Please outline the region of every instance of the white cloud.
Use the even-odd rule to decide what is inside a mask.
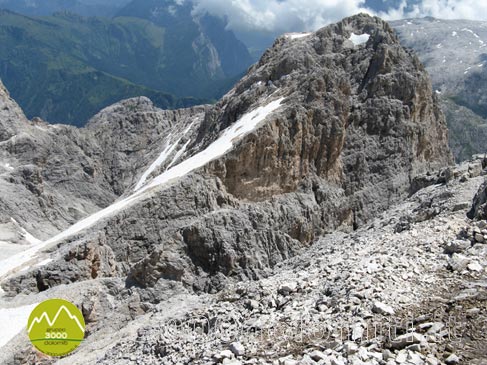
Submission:
[[[300,31],[312,31],[330,23],[360,12],[372,13],[364,7],[365,0],[241,0],[195,0],[195,12],[208,12],[214,15],[227,17],[229,28],[237,31],[254,30],[259,30],[275,32]]]
[[[401,5],[398,9],[393,9],[386,13],[378,14],[386,19],[393,19],[410,18],[430,16],[442,19],[458,19],[481,20],[487,20],[487,1],[481,0],[424,0],[417,4],[413,5],[406,9],[406,1],[403,1]]]
[[[377,15],[384,19],[389,20],[396,20],[406,18],[405,14],[407,6],[407,1],[403,0],[397,8],[393,8],[389,9],[387,13],[383,12],[382,12]]]
[[[275,33],[307,31],[313,31],[328,24],[361,12],[378,15],[388,20],[429,16],[447,19],[462,19],[487,20],[487,1],[481,0],[413,0],[391,1],[390,5],[400,3],[386,12],[376,14],[372,9],[366,9],[365,0],[189,0],[194,2],[196,13],[208,12],[214,15],[227,18],[229,28],[237,32],[254,31],[265,31]],[[179,3],[186,0],[173,0]]]

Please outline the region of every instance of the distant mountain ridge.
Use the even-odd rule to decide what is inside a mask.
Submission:
[[[138,18],[147,20],[165,29],[165,37],[166,47],[172,51],[166,53],[165,66],[171,70],[171,78],[164,79],[168,91],[178,95],[182,94],[203,97],[213,96],[217,90],[218,98],[231,87],[244,73],[253,61],[245,45],[235,37],[234,33],[226,29],[226,23],[221,19],[208,14],[200,15],[193,14],[193,4],[189,1],[161,0],[133,0],[117,13],[117,16]],[[193,90],[192,94],[182,91],[184,90]],[[193,52],[183,51],[191,48]],[[208,79],[213,81],[208,84]]]
[[[85,17],[71,13],[63,12],[41,17],[20,15],[9,11],[0,11],[0,77],[30,119],[36,116],[51,122],[82,125],[99,110],[122,99],[139,96],[147,96],[160,108],[179,108],[209,102],[222,96],[252,63],[252,59],[244,45],[236,39],[233,33],[225,29],[225,22],[207,15],[194,17],[189,4],[178,5],[168,0],[145,2],[132,2],[114,18]]]
[[[112,16],[130,0],[0,0],[0,9],[6,9],[27,15],[51,15],[56,12],[67,11],[86,16]]]
[[[3,46],[0,50],[0,78],[10,90],[13,97],[17,99],[29,118],[39,117],[52,123],[61,123],[81,125],[102,108],[120,100],[141,95],[150,97],[157,106],[164,108],[177,108],[200,104],[202,100],[195,98],[178,98],[167,92],[144,86],[140,75],[146,75],[139,68],[143,59],[136,57],[137,52],[156,52],[157,35],[164,32],[150,23],[135,19],[108,20],[101,18],[86,18],[76,15],[64,13],[49,17],[29,17],[6,11],[0,11],[0,40]],[[131,74],[122,72],[130,54],[134,55],[128,68],[135,71]]]
[[[464,20],[442,20],[429,17],[420,19],[410,19],[391,22],[404,46],[412,49],[416,52],[431,76],[434,89],[441,101],[443,110],[446,115],[450,133],[450,144],[458,161],[469,159],[474,154],[487,153],[487,22]]]

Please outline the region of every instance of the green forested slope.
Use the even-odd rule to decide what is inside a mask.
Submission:
[[[51,122],[60,122],[80,125],[101,108],[124,98],[141,95],[149,96],[159,107],[171,108],[191,105],[216,98],[229,88],[236,75],[227,73],[221,68],[221,61],[210,52],[213,46],[201,30],[198,35],[196,28],[186,29],[168,28],[145,19],[121,16],[112,19],[82,16],[66,13],[58,13],[53,16],[29,17],[6,11],[0,11],[0,77],[29,117],[38,116]],[[202,40],[199,48],[194,45],[196,39]],[[205,49],[212,55],[205,54]]]

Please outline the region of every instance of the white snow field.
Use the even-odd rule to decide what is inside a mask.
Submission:
[[[149,167],[142,175],[135,187],[134,190],[135,191],[139,190],[145,183],[147,179],[153,171],[166,161],[168,157],[174,150],[177,146],[180,140],[179,138],[176,142],[171,144],[170,141],[171,135],[168,135],[168,141],[166,147],[159,156]]]
[[[369,40],[370,36],[370,35],[366,33],[359,35],[352,33],[349,39],[355,45],[353,46],[358,46],[364,44]]]
[[[286,36],[285,37],[292,40],[298,39],[310,36],[313,33],[289,33],[284,35]]]
[[[33,245],[41,243],[42,241],[36,238],[28,232],[22,227],[20,225],[14,218],[11,218],[11,220],[20,230],[23,235],[25,240],[30,244]]]
[[[39,304],[37,302],[36,304],[28,305],[15,308],[0,308],[0,349],[24,329],[27,325],[28,319],[32,310]]]
[[[262,107],[260,107],[246,114],[230,127],[225,130],[221,136],[204,150],[191,157],[161,174],[152,181],[146,189],[163,184],[173,179],[181,177],[194,170],[205,165],[209,162],[223,155],[232,149],[234,142],[238,141],[246,134],[254,130],[260,122],[261,122],[271,113],[279,107],[284,98],[280,98]]]
[[[186,128],[175,142],[171,143],[172,134],[168,135],[165,149],[161,153],[159,156],[149,167],[142,175],[140,179],[136,185],[134,191],[140,190],[146,183],[147,178],[160,166],[169,158],[177,147],[182,139],[189,131],[194,124],[194,121]],[[181,154],[181,150],[175,155],[179,157]],[[189,144],[189,140],[183,148],[185,148]],[[171,164],[177,159],[176,157]]]
[[[146,191],[157,186],[162,185],[181,177],[223,155],[232,149],[235,144],[239,141],[247,134],[252,131],[272,113],[280,106],[284,98],[280,98],[265,105],[257,108],[243,115],[239,120],[229,127],[211,144],[204,150],[187,159],[175,166],[168,169],[128,197],[116,202],[104,209],[78,222],[67,229],[46,241],[35,243],[26,250],[1,261],[0,262],[0,278],[4,277],[13,271],[21,269],[26,264],[40,266],[40,264],[32,261],[39,260],[39,252],[50,245],[80,232],[101,220],[125,208],[131,204],[141,199]],[[164,158],[167,158],[163,151],[156,161],[160,161]],[[181,149],[184,150],[185,146]]]
[[[14,243],[2,241],[0,241],[0,262],[5,259],[25,250],[25,249],[30,246],[21,245]]]

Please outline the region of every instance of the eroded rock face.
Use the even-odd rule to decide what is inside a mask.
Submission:
[[[128,286],[152,287],[161,279],[176,280],[195,290],[215,291],[223,287],[226,278],[260,278],[271,267],[313,243],[317,237],[336,229],[351,230],[361,226],[378,213],[409,194],[414,176],[446,166],[452,162],[444,118],[433,95],[427,74],[415,55],[403,49],[389,26],[378,18],[357,15],[302,38],[282,36],[229,94],[213,107],[184,111],[159,113],[144,99],[135,100],[139,113],[129,114],[133,104],[119,104],[96,117],[87,129],[95,135],[103,154],[97,161],[104,167],[104,176],[116,195],[130,196],[134,184],[151,161],[132,156],[146,156],[144,145],[152,146],[149,153],[155,159],[164,147],[176,146],[170,157],[157,166],[147,179],[199,153],[202,159],[206,149],[245,114],[282,97],[280,106],[252,131],[234,143],[234,149],[181,177],[153,187],[136,197],[128,207],[117,211],[65,243],[54,262],[11,279],[4,287],[10,294],[39,289],[39,277],[43,288],[84,280],[115,276],[124,278]],[[352,33],[371,35],[366,43],[356,46],[350,39]],[[170,127],[183,132],[174,140],[164,133]],[[69,252],[86,252],[86,256],[73,255]]]
[[[428,169],[452,162],[445,143],[447,136],[444,119],[432,94],[429,79],[417,58],[402,48],[386,22],[359,15],[321,30],[310,36],[294,40],[284,37],[277,40],[275,45],[236,87],[234,93],[223,99],[216,107],[224,113],[213,122],[212,128],[221,129],[231,122],[252,100],[273,88],[287,91],[286,109],[226,156],[223,166],[214,163],[213,172],[220,176],[231,193],[239,197],[251,200],[266,199],[276,194],[294,191],[305,178],[332,183],[345,190],[347,196],[368,189],[368,193],[375,193],[377,184],[382,184],[380,191],[386,195],[392,184],[400,190],[407,186],[410,177]],[[372,34],[366,46],[354,46],[349,38],[353,31]],[[378,201],[385,199],[376,195]]]
[[[469,219],[482,220],[487,220],[487,180],[480,188],[474,199],[472,207],[468,215]]]
[[[101,111],[85,129],[62,125],[50,125],[37,118],[32,121],[27,120],[18,106],[8,95],[7,91],[0,85],[0,206],[0,223],[8,224],[13,217],[25,229],[39,239],[46,239],[83,218],[106,207],[127,191],[131,190],[144,170],[156,159],[165,140],[171,131],[203,116],[205,107],[190,108],[186,110],[164,111],[153,106],[152,102],[144,97],[125,100]]]
[[[0,80],[0,142],[2,142],[13,136],[16,132],[16,130],[27,122],[26,118],[19,106],[11,98],[8,92],[2,82]]]
[[[177,135],[180,131],[185,129],[192,124],[197,124],[199,119],[202,119],[205,111],[208,107],[204,106],[175,110],[162,110],[154,106],[152,102],[146,97],[141,97],[125,100],[106,108],[92,118],[86,128],[88,132],[93,133],[95,139],[103,150],[100,160],[103,166],[104,174],[117,196],[121,196],[135,184],[143,171],[158,157],[168,135]]]
[[[250,106],[277,95],[286,97],[281,108],[270,117],[264,125],[250,134],[229,153],[205,166],[199,174],[217,177],[223,191],[240,201],[238,207],[227,211],[215,211],[178,231],[183,241],[171,240],[187,252],[199,278],[201,269],[211,276],[218,272],[232,275],[259,276],[267,266],[275,265],[274,256],[286,257],[312,242],[315,237],[339,227],[350,229],[360,226],[380,211],[408,193],[412,178],[422,172],[448,165],[452,161],[447,145],[447,133],[444,120],[433,95],[428,77],[417,58],[402,48],[387,24],[375,18],[356,16],[300,39],[280,38],[240,83],[205,118],[193,148],[208,145],[226,126],[230,125]],[[367,45],[355,46],[349,39],[352,32],[371,34]],[[158,262],[152,256],[138,263],[136,272],[144,272],[145,262]],[[154,283],[135,274],[138,283],[145,285]],[[250,238],[240,232],[252,232]],[[146,271],[153,273],[151,264]]]
[[[0,222],[5,223],[13,219],[39,239],[48,238],[59,230],[67,227],[81,218],[98,210],[111,203],[116,197],[103,177],[102,167],[97,158],[103,153],[90,134],[84,133],[78,129],[66,126],[52,126],[38,119],[29,123],[15,103],[0,89],[0,102],[2,111],[0,117],[0,203]]]

